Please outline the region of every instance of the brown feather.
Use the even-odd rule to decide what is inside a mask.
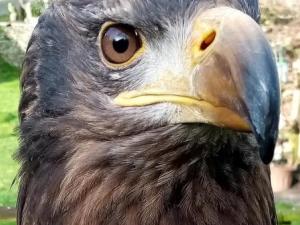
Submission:
[[[27,51],[22,74],[22,96],[20,104],[21,125],[20,130],[21,145],[18,157],[22,164],[20,175],[20,188],[18,202],[18,225],[217,225],[276,225],[276,217],[268,167],[262,164],[259,156],[256,142],[251,134],[244,134],[203,124],[193,124],[169,125],[165,122],[151,123],[150,107],[120,110],[111,104],[109,97],[127,88],[131,80],[126,78],[111,82],[109,75],[110,71],[101,64],[96,43],[100,26],[107,16],[103,11],[102,1],[86,0],[70,0],[55,2],[41,18],[34,32]],[[132,15],[117,15],[111,20],[132,16],[130,21],[137,24],[152,36],[164,30],[163,22],[173,21],[174,8],[182,15],[200,4],[204,9],[210,1],[170,1],[161,0],[157,1],[140,1],[132,6],[137,7]],[[233,5],[239,6],[254,17],[258,18],[258,8],[255,1],[234,0]],[[128,76],[127,71],[120,71],[124,77]],[[159,30],[150,30],[155,26],[159,26]]]

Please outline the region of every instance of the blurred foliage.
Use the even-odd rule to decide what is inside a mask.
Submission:
[[[287,224],[296,225],[300,225],[300,206],[296,206],[291,204],[280,202],[282,203],[277,203],[276,207],[277,209],[278,219],[280,223],[278,224],[281,225]]]
[[[32,3],[31,8],[32,6],[32,14],[34,17],[38,17],[39,16],[44,12],[45,8],[45,6],[44,1],[40,0],[34,0]]]
[[[9,21],[9,16],[7,15],[0,15],[0,22],[5,22]]]

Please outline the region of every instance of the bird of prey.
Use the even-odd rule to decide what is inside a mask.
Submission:
[[[260,12],[257,0],[56,0],[40,18],[28,46],[21,79],[22,95],[20,105],[20,148],[18,155],[21,165],[18,204],[18,225],[255,225],[273,225],[277,224],[268,163],[272,160],[278,129],[279,105],[279,90],[278,77],[272,50],[259,25]]]

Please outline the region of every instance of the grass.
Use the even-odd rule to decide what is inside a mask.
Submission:
[[[0,225],[16,225],[16,221],[14,220],[2,220],[1,222],[0,220]]]
[[[295,206],[287,203],[279,202],[276,206],[277,210],[278,218],[280,221],[292,221],[292,225],[300,225],[300,206]]]
[[[20,71],[16,67],[12,66],[4,61],[0,55],[0,172],[0,207],[6,206],[14,207],[16,203],[17,184],[11,187],[11,185],[17,173],[18,168],[18,164],[12,159],[12,155],[17,149],[18,145],[18,141],[17,136],[15,130],[18,124],[17,110],[19,97],[19,78],[18,78]]]
[[[1,15],[0,18],[0,22],[5,22],[9,21],[9,15]]]

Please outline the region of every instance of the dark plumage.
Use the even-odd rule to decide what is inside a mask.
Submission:
[[[225,5],[242,10],[258,22],[259,18],[258,2],[254,0],[235,0],[221,1],[199,0],[143,0],[139,1],[129,0],[120,1],[104,0],[70,0],[55,2],[40,19],[29,44],[24,63],[22,78],[22,96],[20,104],[20,114],[21,122],[20,131],[21,145],[18,157],[22,164],[20,175],[20,189],[18,201],[18,225],[209,225],[276,225],[276,217],[269,175],[269,167],[261,162],[257,140],[252,133],[245,133],[202,123],[189,124],[185,123],[172,124],[166,119],[168,103],[151,105],[140,107],[119,107],[111,100],[122,92],[136,89],[148,76],[158,63],[152,58],[152,64],[143,57],[127,68],[115,71],[104,64],[100,57],[99,33],[102,25],[107,21],[114,21],[131,25],[141,31],[148,42],[149,49],[160,49],[165,40],[170,40],[169,29],[190,22],[196,11],[201,12],[213,7]]]

